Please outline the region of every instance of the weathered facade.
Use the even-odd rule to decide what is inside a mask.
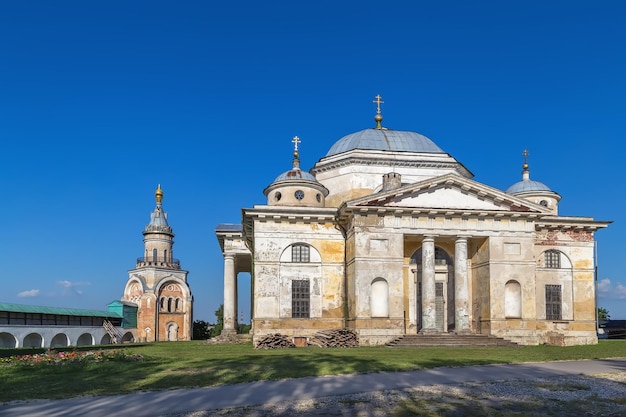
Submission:
[[[163,192],[159,186],[156,192],[156,208],[151,214],[151,220],[143,232],[145,251],[144,256],[137,259],[136,268],[129,271],[129,276],[124,290],[123,301],[130,302],[137,305],[137,341],[166,341],[191,340],[192,334],[192,317],[193,297],[187,281],[187,271],[181,269],[179,260],[173,257],[174,234],[167,220],[167,214],[162,207]]]
[[[382,344],[404,334],[472,333],[494,335],[527,345],[547,343],[565,345],[597,343],[595,306],[594,233],[610,224],[587,217],[566,217],[557,215],[561,196],[540,182],[531,180],[527,162],[523,165],[522,179],[504,192],[472,180],[473,173],[427,138],[416,133],[383,128],[379,105],[375,127],[342,137],[308,173],[299,168],[298,137],[294,139],[295,149],[292,169],[282,174],[264,190],[268,204],[243,209],[242,225],[219,225],[216,231],[225,259],[224,276],[224,333],[236,332],[237,273],[250,271],[252,279],[252,329],[254,340],[274,332],[289,335],[299,344],[320,330],[347,327],[356,330],[361,344]]]

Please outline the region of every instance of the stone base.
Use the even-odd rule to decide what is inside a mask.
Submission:
[[[250,337],[249,335],[239,335],[235,330],[229,329],[223,329],[220,335],[206,340],[204,343],[207,344],[226,344],[245,343],[249,341]]]
[[[422,329],[417,333],[420,335],[437,335],[442,334],[442,332],[436,329]]]

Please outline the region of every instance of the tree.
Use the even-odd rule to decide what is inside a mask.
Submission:
[[[215,315],[217,319],[217,324],[213,327],[212,336],[216,336],[220,335],[223,329],[224,325],[224,307],[222,303],[219,308],[215,311]]]
[[[241,324],[241,322],[238,326],[237,333],[240,334],[249,334],[251,329],[251,325],[247,324]]]
[[[606,309],[602,307],[598,307],[598,320],[608,320],[610,319],[610,315],[607,309]]]
[[[212,330],[214,326],[207,322],[202,320],[197,320],[193,322],[193,329],[192,340],[206,340],[212,336]]]

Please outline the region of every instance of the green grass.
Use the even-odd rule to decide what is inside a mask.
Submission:
[[[626,341],[600,341],[599,345],[566,347],[546,346],[513,347],[411,348],[365,347],[347,349],[317,348],[313,347],[275,350],[254,350],[250,344],[234,345],[210,345],[197,341],[187,342],[169,342],[138,345],[123,345],[126,352],[141,354],[145,360],[75,364],[60,366],[14,366],[0,365],[0,376],[4,389],[0,391],[0,402],[45,398],[54,399],[88,395],[109,395],[142,391],[189,387],[212,386],[254,381],[342,374],[416,370],[444,366],[462,366],[486,364],[581,359],[594,359],[626,356]],[[29,352],[23,349],[18,355]]]

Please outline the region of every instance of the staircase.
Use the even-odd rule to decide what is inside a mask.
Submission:
[[[103,326],[108,335],[110,336],[112,345],[113,344],[117,344],[122,342],[123,337],[123,333],[117,328],[109,321],[104,319]]]
[[[389,347],[437,347],[448,346],[452,347],[467,346],[473,346],[477,347],[488,346],[497,346],[512,347],[519,346],[517,343],[501,338],[489,335],[475,334],[460,335],[449,333],[432,335],[421,335],[413,334],[400,336],[385,345]]]

